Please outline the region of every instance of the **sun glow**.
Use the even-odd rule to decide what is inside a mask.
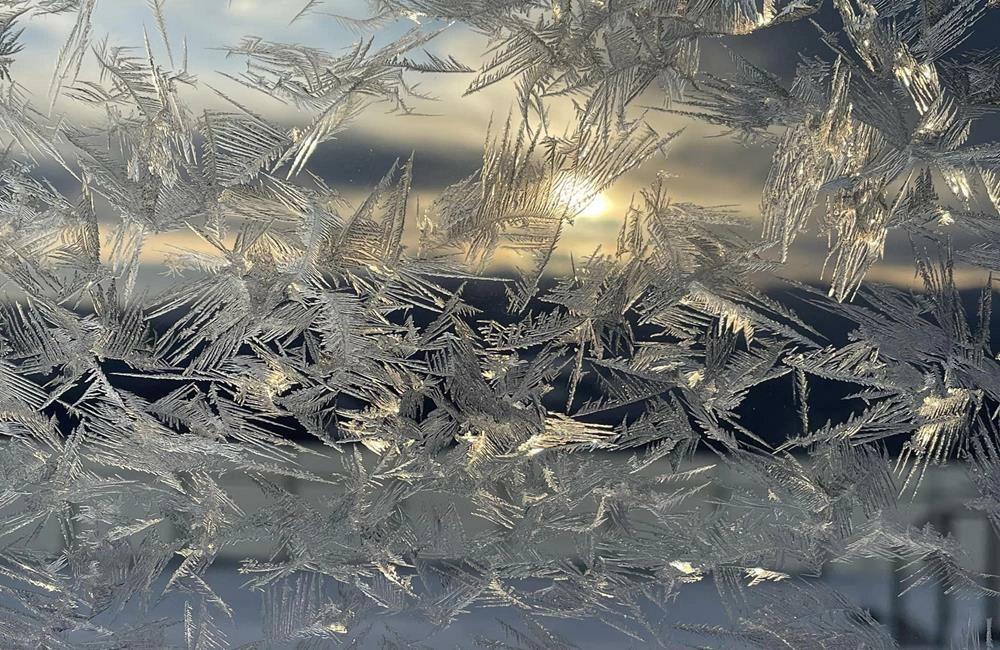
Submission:
[[[561,206],[567,208],[575,217],[594,218],[602,216],[610,210],[611,204],[608,198],[588,181],[576,176],[569,176],[557,182],[554,187],[555,198]]]

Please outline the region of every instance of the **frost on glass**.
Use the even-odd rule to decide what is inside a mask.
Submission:
[[[983,0],[850,2],[697,0],[372,0],[339,17],[343,3],[287,2],[288,29],[328,22],[358,31],[355,47],[325,49],[255,36],[220,44],[233,64],[212,80],[189,73],[187,45],[168,30],[173,1],[149,0],[145,40],[123,44],[95,29],[96,0],[0,0],[0,284],[0,648],[451,647],[516,648],[641,647],[895,648],[893,627],[820,577],[833,566],[872,561],[890,565],[898,594],[932,585],[947,596],[994,599],[999,582],[951,532],[906,515],[933,469],[953,463],[968,475],[965,507],[1000,526],[1000,369],[990,341],[992,270],[1000,270],[1000,144],[982,136],[1000,105],[1000,53],[965,47],[992,9]],[[511,98],[484,132],[480,167],[423,203],[414,193],[421,152],[397,160],[355,201],[324,179],[313,160],[353,126],[375,115],[433,113],[437,103],[419,80],[458,75],[471,95],[507,83]],[[756,215],[674,199],[669,150],[689,134],[655,129],[651,117],[665,114],[701,123],[771,157]],[[594,199],[641,168],[663,170],[617,209],[618,236],[554,269],[559,244]],[[792,23],[811,39],[808,54],[778,37],[773,46],[798,67],[791,79],[730,51],[726,70],[699,71],[705,44],[728,43]],[[30,94],[16,76],[21,40],[52,14],[60,15],[69,38],[51,51],[48,92]],[[166,257],[167,287],[151,289],[139,275],[150,240],[174,233],[183,241]],[[868,279],[891,245],[908,247],[916,288]],[[447,52],[447,35],[458,28],[489,37],[480,59]],[[786,273],[798,245],[818,234],[827,254],[811,258],[806,276]],[[245,99],[259,94],[295,107],[295,125],[267,118]],[[779,432],[745,415],[751,402],[794,415]],[[970,623],[955,647],[992,647],[986,614]],[[718,615],[685,621],[695,596]],[[982,285],[976,306],[963,293],[971,273]],[[213,96],[204,106],[189,103],[193,90]]]

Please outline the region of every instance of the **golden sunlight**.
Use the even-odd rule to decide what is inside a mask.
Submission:
[[[578,176],[570,175],[558,180],[554,187],[555,199],[577,217],[594,218],[602,216],[610,210],[611,204],[606,195],[595,188],[591,182]]]

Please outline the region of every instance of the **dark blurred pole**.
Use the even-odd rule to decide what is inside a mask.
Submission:
[[[937,647],[946,648],[949,641],[951,622],[951,600],[946,591],[948,587],[942,582],[938,587],[937,598],[937,619],[935,639]],[[944,538],[950,534],[952,525],[952,515],[945,511],[938,514],[938,531]]]
[[[987,522],[986,567],[986,573],[990,575],[987,580],[987,587],[996,592],[1000,592],[1000,541],[998,541],[998,531],[992,522]],[[1000,598],[993,596],[987,596],[984,611],[985,617],[1000,622]]]
[[[901,641],[903,637],[904,627],[901,592],[901,585],[899,576],[902,565],[900,558],[893,558],[889,568],[889,590],[888,621],[891,631],[893,639]]]

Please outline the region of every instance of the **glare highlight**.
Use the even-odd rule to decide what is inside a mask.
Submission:
[[[611,209],[611,203],[605,194],[601,192],[588,180],[575,176],[569,176],[557,182],[554,188],[555,197],[560,206],[565,208],[576,217],[595,218],[605,215]]]

